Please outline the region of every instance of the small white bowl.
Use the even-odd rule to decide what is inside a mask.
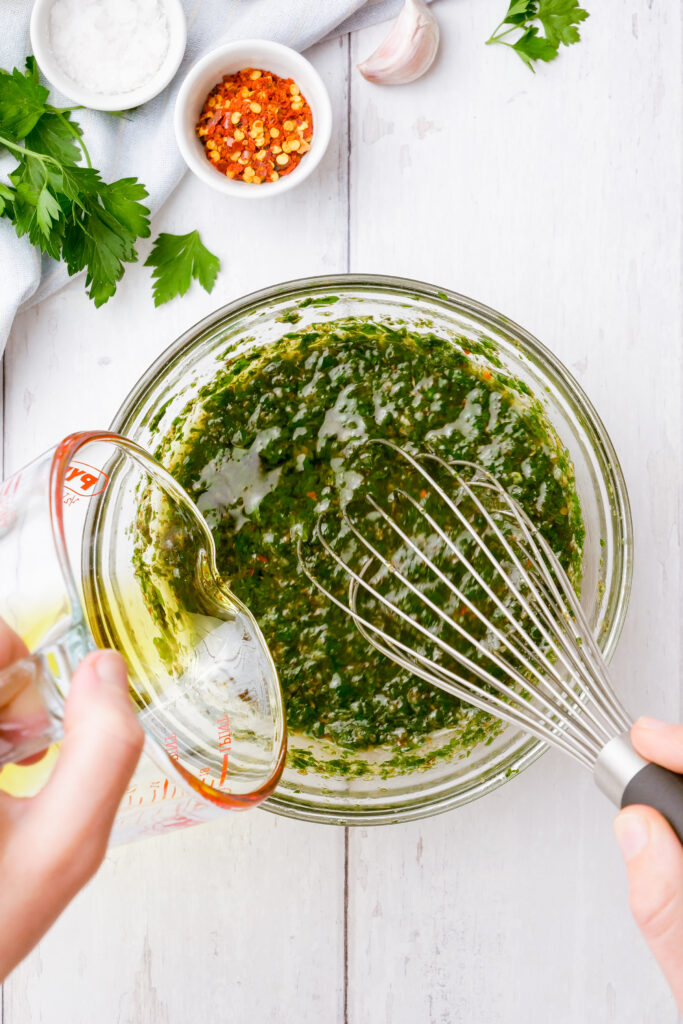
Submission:
[[[311,63],[294,50],[281,44],[264,40],[242,40],[225,44],[213,50],[193,66],[181,86],[176,102],[174,122],[177,142],[181,153],[190,170],[207,185],[227,195],[251,199],[272,197],[301,183],[319,164],[330,140],[332,123],[331,103],[326,89],[318,73]],[[292,78],[310,106],[313,120],[311,147],[292,171],[275,182],[253,184],[228,178],[212,166],[206,156],[205,149],[196,134],[195,128],[208,95],[224,76],[239,72],[247,67],[269,71],[283,78]]]
[[[160,67],[150,79],[136,89],[116,94],[93,92],[79,85],[64,73],[55,59],[50,40],[50,10],[57,0],[35,0],[30,21],[30,38],[33,51],[40,69],[51,84],[68,98],[90,109],[107,111],[132,109],[149,100],[162,91],[174,76],[181,62],[186,46],[186,20],[180,0],[159,0],[168,20],[170,37],[168,50]]]

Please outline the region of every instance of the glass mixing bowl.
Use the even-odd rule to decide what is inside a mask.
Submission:
[[[299,280],[262,290],[221,308],[181,336],[153,364],[131,392],[115,418],[112,428],[153,451],[175,418],[231,354],[270,344],[291,329],[298,331],[313,323],[348,316],[370,317],[451,338],[457,336],[491,342],[495,356],[507,371],[527,384],[534,396],[543,401],[548,418],[573,459],[586,532],[583,559],[582,603],[606,659],[612,655],[624,621],[632,576],[632,526],[626,487],[613,446],[593,406],[564,366],[530,334],[498,313],[466,297],[411,280],[375,276],[345,275]],[[547,745],[508,725],[490,744],[440,760],[428,767],[387,778],[375,773],[353,778],[287,767],[275,793],[263,806],[277,813],[311,821],[363,825],[413,819],[444,811],[484,795],[523,770],[545,751]],[[312,750],[323,763],[338,754],[333,745],[290,734],[289,747]],[[425,752],[447,746],[447,729],[425,741]],[[383,755],[380,751],[362,757],[380,766]]]

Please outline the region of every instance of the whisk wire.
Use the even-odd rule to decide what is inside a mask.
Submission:
[[[547,709],[556,714],[563,711],[573,719],[577,714],[575,705],[569,701],[561,690],[549,686],[542,670],[517,648],[508,635],[496,627],[466,595],[440,570],[423,550],[399,526],[372,497],[368,497],[368,501],[388,525],[451,592],[495,637],[501,645],[507,648],[536,680],[537,684],[551,693],[551,700],[541,691],[537,695]],[[444,541],[450,551],[464,566],[485,592],[505,615],[513,628],[524,635],[522,630],[509,611],[471,563],[420,504],[406,494],[417,510]],[[389,564],[390,569],[403,585],[422,600],[430,610],[464,639],[470,639],[470,634],[454,619],[431,601],[394,566]],[[481,652],[502,671],[509,675],[511,668],[510,664],[498,656],[488,646]],[[375,558],[382,558],[379,553],[345,516],[345,520],[354,533]],[[584,722],[579,729],[573,721],[567,724],[581,741]],[[555,666],[544,655],[542,661],[547,671],[555,675]],[[500,681],[495,677],[487,674],[487,682],[500,688]],[[449,645],[446,651],[452,656],[463,661],[458,653]],[[600,737],[590,728],[591,737],[601,746]],[[370,589],[366,584],[364,588],[376,596],[376,591]],[[524,683],[525,677],[517,675],[518,682]],[[466,667],[473,669],[473,663],[469,662]]]
[[[595,759],[594,749],[589,751],[581,744],[580,749],[566,740],[555,720],[540,713],[541,723],[524,711],[523,707],[508,703],[494,693],[488,693],[483,698],[481,688],[470,680],[438,664],[387,633],[358,613],[353,606],[347,605],[315,578],[304,561],[299,542],[299,549],[303,571],[320,592],[336,606],[353,618],[361,633],[370,643],[400,666],[432,684],[438,679],[441,687],[457,697],[487,713],[492,711],[508,721],[530,731],[544,740],[554,743],[589,768]],[[515,690],[497,680],[497,687],[513,701],[519,696]],[[357,574],[339,560],[353,578]],[[330,548],[329,553],[336,559],[340,557]],[[327,548],[327,542],[320,537],[321,544]],[[377,636],[386,642],[386,647],[378,641]],[[363,581],[352,579],[352,586]],[[377,599],[383,601],[382,595],[377,594]]]
[[[577,644],[575,637],[568,639],[562,630],[559,637],[565,656],[560,659],[569,672],[573,671],[566,659],[576,665],[581,677],[586,695],[591,695],[610,726],[610,712],[617,715],[628,730],[630,720],[613,693],[605,669],[604,663],[575,592],[548,543],[537,528],[533,526],[521,509],[486,469],[465,460],[457,462],[457,466],[465,466],[488,479],[483,486],[496,492],[504,501],[515,522],[521,529],[530,548],[530,564],[542,572],[555,604],[554,614],[541,599],[535,587],[534,592],[554,629],[550,634],[544,630],[544,638],[557,656],[557,624],[568,623],[566,604],[569,604],[572,615],[581,624],[581,644]],[[487,509],[464,479],[456,473],[452,465],[430,453],[424,457],[439,463],[468,495],[513,560],[519,572],[533,583],[533,575],[523,566]],[[478,534],[470,528],[470,535],[489,558],[514,592],[517,599],[524,603],[518,589],[496,561]],[[611,737],[613,731],[597,718],[594,723],[601,729],[605,741]],[[583,658],[583,645],[589,646],[594,656],[587,665]],[[439,487],[440,494],[451,509],[455,508],[448,495]],[[600,688],[594,685],[593,675],[596,671],[603,684]],[[404,453],[412,465],[420,466],[408,453]],[[557,580],[562,583],[562,594],[558,589]],[[459,521],[463,519],[461,511],[457,509]],[[555,573],[550,573],[548,563],[553,567]]]
[[[563,632],[548,630],[529,600],[525,597],[487,545],[448,496],[439,488],[440,494],[449,507],[466,527],[471,538],[492,564],[541,635],[554,656],[569,673],[581,671],[582,666],[575,645],[567,643]],[[516,553],[489,512],[469,485],[453,468],[436,456],[429,456],[440,463],[452,476],[456,483],[463,489],[498,540],[529,587],[532,597],[537,601],[546,620],[557,625],[558,613],[561,622],[566,616],[566,612],[560,599],[554,615],[534,583],[533,575],[522,565]],[[534,538],[511,503],[511,499],[498,485],[495,489],[499,496],[504,498],[514,517],[515,523],[522,528],[526,541],[531,545],[532,553],[531,563],[542,570],[552,588],[557,600],[557,591],[552,585],[552,578],[534,542]],[[548,674],[563,683],[552,660],[541,650],[537,652]],[[482,468],[470,463],[459,463],[459,465],[467,465],[480,473],[485,472]],[[515,621],[516,626],[521,630],[521,625]]]
[[[557,708],[554,715],[549,715],[539,708],[535,709],[535,716],[541,719],[540,723],[527,713],[527,703],[521,704],[518,691],[499,680],[411,617],[374,588],[348,565],[319,531],[317,540],[330,556],[351,578],[356,587],[360,585],[378,601],[436,645],[455,660],[501,693],[502,698],[489,691],[483,699],[481,687],[464,677],[414,650],[367,619],[357,611],[354,593],[350,592],[350,600],[348,605],[321,584],[311,573],[303,560],[302,564],[306,574],[321,592],[339,608],[352,616],[363,636],[379,650],[411,672],[432,683],[437,679],[441,688],[489,713],[494,708],[499,716],[534,732],[546,740],[554,742],[589,766],[597,755],[597,747],[578,732],[572,744],[566,741],[557,722]],[[518,685],[525,685],[524,677],[518,674],[514,677]],[[381,636],[389,649],[384,648],[377,640]],[[397,650],[408,656],[396,655]],[[366,568],[372,563],[369,559]]]
[[[349,580],[347,600],[342,600],[320,581],[309,566],[299,540],[299,560],[305,574],[324,596],[352,618],[365,640],[404,669],[484,711],[493,713],[564,750],[590,769],[608,742],[629,727],[629,718],[611,688],[600,650],[572,585],[546,539],[488,470],[464,459],[450,463],[431,452],[418,459],[392,442],[377,439],[367,443],[385,445],[406,461],[427,486],[418,500],[402,486],[391,490],[392,498],[413,511],[430,532],[413,535],[372,494],[365,494],[371,521],[381,522],[402,545],[387,558],[344,508],[340,514],[347,533],[366,555],[359,570],[351,566],[347,549],[341,555],[325,534],[321,517],[313,533],[322,551]],[[358,604],[363,593],[380,609],[431,645],[432,655],[388,631],[386,621],[372,621]],[[435,600],[402,569],[406,554],[427,572],[451,595],[446,602]],[[390,577],[405,596],[412,595],[440,628],[401,607],[396,587],[382,593],[382,582]],[[426,506],[435,500],[447,510],[459,532],[457,540]],[[454,487],[453,498],[425,466],[430,461],[440,467]],[[442,553],[460,569],[455,577],[436,563]],[[461,623],[452,611],[452,598],[471,616]],[[464,644],[456,646],[443,635],[446,627]],[[464,590],[473,583],[485,606]],[[482,557],[488,570],[474,563]]]
[[[625,731],[630,728],[631,720],[611,688],[611,684],[606,669],[604,659],[599,649],[575,591],[571,586],[564,573],[560,571],[555,577],[548,575],[550,585],[556,593],[558,602],[561,606],[563,601],[568,605],[574,619],[578,622],[581,642],[578,646],[578,652],[585,663],[586,669],[583,679],[585,693],[598,707],[610,722],[610,715],[616,716]],[[536,541],[542,548],[547,559],[552,563],[557,561],[552,549],[540,532],[536,532]],[[557,590],[558,582],[562,587],[561,593]],[[601,685],[595,683],[596,677]]]

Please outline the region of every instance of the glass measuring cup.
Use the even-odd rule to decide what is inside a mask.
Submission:
[[[110,432],[86,432],[72,435],[0,485],[0,614],[25,641],[32,654],[0,674],[0,790],[28,793],[54,757],[54,752],[28,767],[25,762],[61,739],[63,707],[72,674],[83,655],[97,647],[114,647],[124,655],[129,666],[131,696],[146,734],[145,756],[120,811],[122,838],[203,820],[219,808],[239,809],[257,804],[274,790],[284,765],[286,734],[283,704],[276,671],[258,625],[217,574],[213,540],[198,509],[173,479],[137,444]],[[153,803],[154,814],[140,812]]]

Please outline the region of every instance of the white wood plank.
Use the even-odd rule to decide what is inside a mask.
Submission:
[[[532,78],[512,55],[479,46],[497,20],[501,0],[482,0],[477,4],[437,4],[445,28],[443,55],[435,73],[408,89],[376,90],[354,77],[352,269],[402,273],[444,283],[488,302],[528,326],[566,361],[593,397],[617,445],[631,488],[639,551],[629,628],[614,673],[634,707],[679,715],[677,492],[679,483],[680,195],[680,69],[678,10],[637,0],[593,11],[584,43]],[[673,1021],[671,1000],[629,921],[623,900],[623,879],[604,802],[572,766],[552,755],[505,789],[478,804],[430,822],[350,835],[349,1023],[389,1021],[492,1022]],[[5,1024],[102,1020],[136,1022],[242,1017],[245,1021],[341,1020],[341,833],[281,822],[256,814],[114,852],[103,872],[7,986]],[[209,244],[223,253],[228,231],[236,250],[210,299],[199,292],[168,309],[151,312],[146,271],[130,270],[119,297],[107,310],[92,311],[76,284],[19,322],[9,351],[8,470],[15,468],[66,430],[106,422],[135,377],[175,334],[217,304],[254,287],[301,273],[343,269],[343,226],[338,210],[344,177],[344,138],[311,189],[276,207],[199,210],[207,194],[188,183],[159,219],[160,228],[182,231],[199,224]],[[237,264],[250,227],[269,244],[258,266]],[[277,938],[263,950],[269,981],[254,974],[259,922]],[[260,870],[258,853],[275,884],[248,909]],[[356,54],[364,57],[383,33],[381,27],[360,37]],[[337,98],[342,67],[330,56],[327,68]],[[296,933],[287,941],[286,913],[297,907]],[[245,940],[236,954],[231,931],[238,920]],[[226,882],[212,885],[224,863]]]
[[[297,1007],[297,1021],[341,1021],[343,852],[342,833],[255,812],[111,851],[97,878],[76,900],[30,958],[6,983],[6,1024],[93,1024],[186,1024],[191,1021],[290,1022],[292,1007]]]
[[[342,830],[304,826],[257,811],[112,851],[102,871],[28,960],[11,977],[5,987],[5,1024],[185,1024],[189,1021],[289,1022],[294,1006],[299,1024],[342,1021],[344,838]],[[233,203],[188,178],[152,226],[156,230],[184,232],[198,226],[207,245],[222,257],[223,269],[211,297],[196,287],[185,299],[154,310],[148,269],[131,267],[115,299],[98,311],[88,302],[81,280],[17,320],[7,352],[7,426],[8,472],[73,429],[106,425],[138,375],[180,332],[220,304],[249,291],[294,276],[344,269],[347,257],[346,153],[346,41],[335,41],[316,48],[311,56],[329,84],[334,104],[336,129],[326,160],[306,186],[275,201]]]
[[[533,76],[503,48],[482,46],[505,5],[499,0],[475,3],[434,4],[443,25],[443,50],[434,73],[409,88],[377,88],[353,77],[351,269],[403,274],[446,285],[492,305],[529,328],[565,361],[593,399],[615,441],[630,488],[637,540],[636,570],[628,626],[615,662],[614,679],[634,710],[680,717],[680,552],[679,548],[681,324],[681,153],[680,8],[641,0],[591,5],[582,43]],[[515,782],[475,805],[423,823],[349,833],[349,1024],[421,1022],[499,1024],[593,1021],[645,1024],[678,1019],[670,996],[628,916],[623,868],[611,834],[611,811],[588,777],[558,755],[550,755]],[[353,64],[368,54],[383,35],[379,26],[360,34],[353,46]]]

